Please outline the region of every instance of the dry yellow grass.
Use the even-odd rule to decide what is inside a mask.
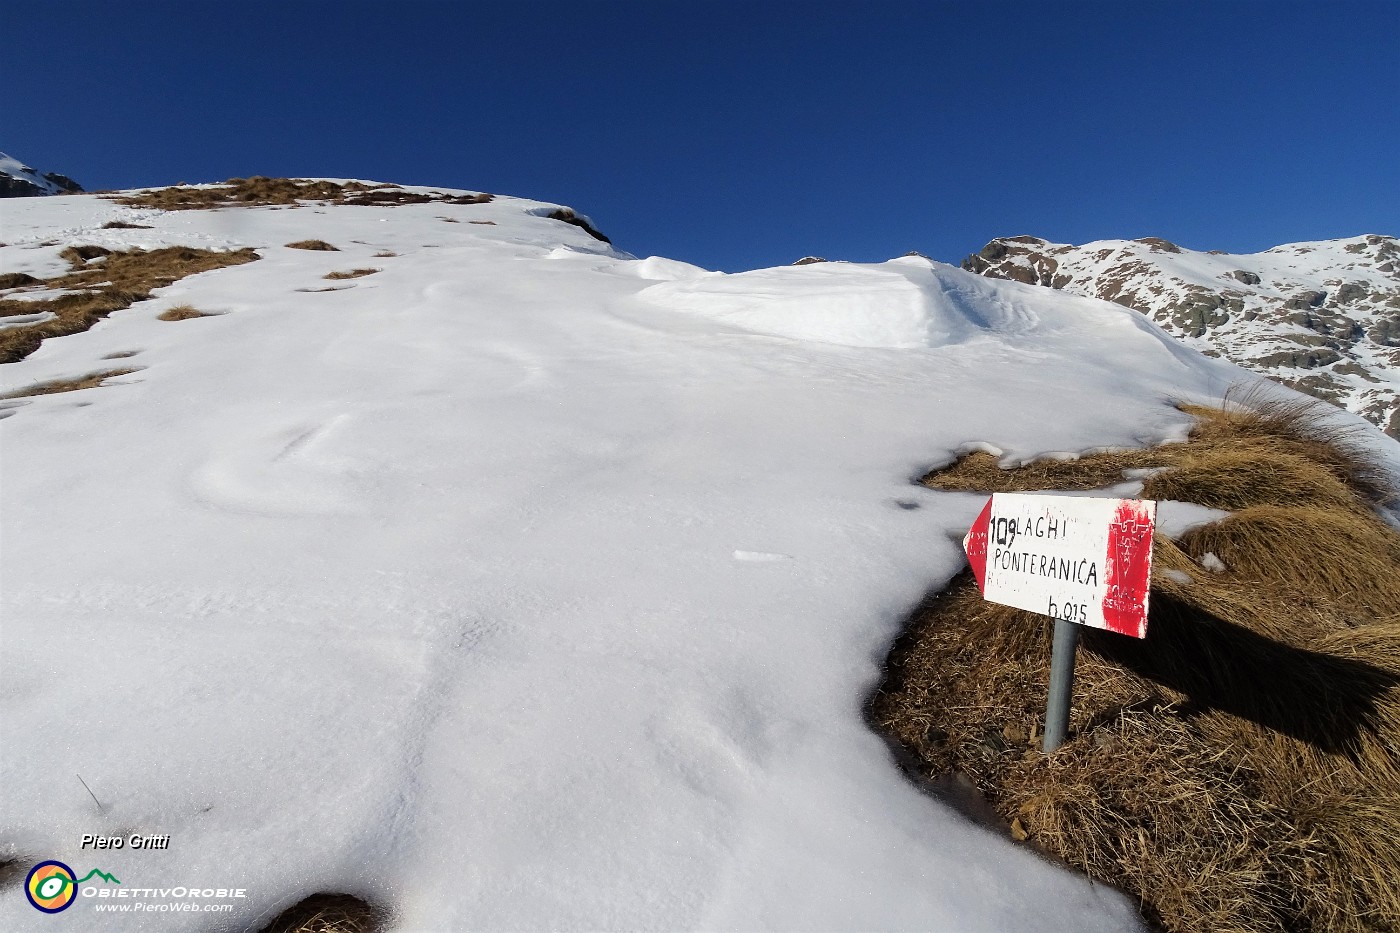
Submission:
[[[140,371],[136,369],[114,369],[95,373],[67,380],[58,380],[34,384],[23,389],[0,395],[0,399],[12,399],[82,390],[101,386],[105,379]]]
[[[16,272],[0,274],[0,290],[16,288],[30,285],[37,284],[40,280],[29,274]]]
[[[325,279],[334,280],[344,280],[367,276],[381,271],[375,268],[357,268],[346,271],[332,271],[324,276]]]
[[[868,707],[872,723],[906,749],[911,769],[927,777],[962,773],[985,794],[1011,834],[1139,898],[1146,919],[1169,931],[1379,931],[1400,929],[1400,555],[1400,538],[1369,506],[1390,496],[1383,472],[1312,403],[1257,405],[1192,411],[1200,421],[1189,443],[1002,471],[977,454],[924,482],[966,489],[1090,488],[1119,481],[1124,467],[1162,466],[1143,495],[1232,507],[1236,514],[1172,541],[1157,538],[1148,637],[1142,641],[1087,629],[1079,655],[1070,740],[1051,757],[1039,754],[1052,626],[1041,616],[984,602],[966,571],[920,609],[892,652],[885,679]],[[1209,553],[1225,565],[1219,573],[1203,569]]]
[[[459,204],[487,203],[494,197],[489,194],[457,195],[410,192],[395,185],[369,185],[359,182],[336,183],[331,181],[254,176],[247,178],[232,178],[218,185],[203,187],[180,186],[116,195],[111,198],[119,204],[136,207],[151,207],[167,210],[183,210],[262,206],[296,206],[300,200],[368,206],[388,206],[436,202]]]
[[[200,311],[192,306],[186,304],[172,307],[158,316],[157,320],[166,321],[180,321],[205,317],[218,316],[213,314]]]
[[[1350,507],[1394,502],[1397,492],[1389,476],[1356,442],[1358,428],[1339,426],[1313,399],[1286,400],[1250,392],[1227,394],[1222,407],[1178,406],[1198,420],[1188,443],[1093,455],[1073,460],[1041,460],[1012,471],[999,469],[996,459],[979,451],[922,478],[930,488],[987,492],[1038,489],[1094,489],[1120,482],[1123,469],[1161,468],[1161,472],[1145,481],[1144,498],[1185,499],[1176,491],[1189,489],[1201,504],[1228,509],[1241,507],[1238,503],[1273,504],[1325,500]]]
[[[343,894],[315,894],[282,912],[259,933],[379,933],[385,929],[388,921],[385,912],[354,896]]]
[[[316,251],[339,251],[339,248],[323,240],[315,239],[309,239],[284,244],[288,248]]]
[[[0,318],[49,312],[55,317],[37,323],[0,330],[0,363],[16,362],[32,353],[45,339],[83,332],[111,313],[130,307],[134,302],[150,298],[152,290],[165,287],[189,275],[258,260],[258,255],[251,249],[223,252],[181,247],[116,252],[95,246],[74,246],[60,253],[72,266],[70,273],[42,281],[47,289],[73,290],[53,299],[25,301],[0,298]]]

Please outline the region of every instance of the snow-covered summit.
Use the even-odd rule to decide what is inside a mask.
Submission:
[[[1132,930],[1134,905],[958,814],[908,781],[861,712],[910,610],[966,565],[959,543],[985,499],[911,485],[910,478],[975,446],[1014,460],[1181,438],[1189,422],[1170,400],[1209,402],[1251,374],[1186,347],[1139,314],[1104,301],[989,279],[916,257],[877,264],[826,263],[725,275],[664,257],[632,258],[537,200],[367,185],[342,198],[175,209],[84,195],[7,204],[0,327],[45,327],[58,281],[70,296],[105,287],[103,273],[160,252],[255,250],[259,259],[192,275],[0,369],[0,513],[4,537],[0,671],[0,857],[30,866],[45,858],[119,877],[124,889],[243,888],[230,914],[108,913],[86,896],[69,911],[73,928],[247,930],[314,891],[350,892],[394,909],[397,930]],[[0,889],[0,929],[52,928],[12,885]],[[83,834],[169,836],[161,851],[84,849]],[[1376,450],[1400,465],[1400,445],[1371,430]]]
[[[83,192],[82,187],[68,177],[55,173],[41,173],[0,151],[0,197],[21,197]]]
[[[1098,241],[1075,247],[1026,236],[997,239],[965,260],[962,267],[985,276],[1025,282],[1112,301],[1143,312],[1167,330],[1203,352],[1217,354],[1358,413],[1400,438],[1400,241],[1388,236],[1367,235],[1344,239],[1288,244],[1250,255],[1192,251],[1158,238]]]

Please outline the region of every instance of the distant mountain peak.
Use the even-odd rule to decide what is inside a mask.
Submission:
[[[52,172],[41,172],[0,151],[0,197],[18,197],[41,196],[71,193],[81,193],[85,190],[76,182],[67,176]]]
[[[1098,241],[1078,246],[1053,243],[1034,236],[999,237],[963,261],[962,268],[988,277],[1012,280],[1111,301],[1143,313],[1172,334],[1205,353],[1227,359],[1358,414],[1400,439],[1400,239],[1369,233],[1345,239],[1285,244],[1254,254],[1191,251],[1158,237]]]

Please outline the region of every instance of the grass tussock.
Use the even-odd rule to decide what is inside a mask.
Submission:
[[[382,270],[375,268],[357,268],[352,270],[340,271],[333,271],[326,274],[323,278],[331,280],[342,280],[358,278],[374,274]]]
[[[340,251],[339,248],[323,240],[317,239],[307,239],[284,244],[288,248],[313,251]]]
[[[140,371],[136,369],[117,369],[94,373],[69,380],[58,380],[35,384],[20,390],[0,395],[0,399],[13,399],[83,390],[103,386],[104,380]]]
[[[379,933],[386,928],[388,919],[385,912],[361,899],[348,894],[315,894],[285,910],[262,929],[261,933]]]
[[[159,321],[180,321],[198,318],[217,316],[211,313],[200,311],[190,305],[186,304],[172,307],[158,316]]]
[[[102,229],[153,229],[153,227],[146,225],[130,223],[117,220],[113,220],[102,225]]]
[[[16,362],[32,353],[46,339],[83,332],[110,314],[147,299],[155,289],[166,287],[190,275],[250,262],[260,258],[252,249],[222,252],[182,247],[116,252],[100,247],[75,246],[62,251],[72,267],[69,273],[42,281],[45,288],[71,291],[51,299],[25,301],[0,298],[0,318],[50,312],[54,317],[37,323],[0,330],[0,363]]]
[[[0,274],[0,290],[16,288],[37,284],[41,281],[35,277],[26,273],[18,272]]]
[[[1326,501],[1361,508],[1396,502],[1397,491],[1385,468],[1365,451],[1354,428],[1327,417],[1328,410],[1312,399],[1288,400],[1249,392],[1228,394],[1222,407],[1178,406],[1198,420],[1187,443],[1092,455],[1070,460],[1039,460],[1015,470],[1001,469],[994,457],[978,451],[921,478],[924,485],[938,489],[987,492],[1046,489],[1081,490],[1101,488],[1122,481],[1124,469],[1157,469],[1145,482],[1143,498],[1191,501],[1223,509],[1237,509],[1249,504],[1289,504]]]
[[[374,258],[394,258],[398,256],[398,254],[390,250],[380,250],[374,254]]]
[[[1144,641],[1084,629],[1068,743],[1050,757],[1039,753],[1053,627],[1047,618],[983,601],[968,571],[920,609],[890,655],[886,678],[869,703],[871,721],[906,750],[911,768],[929,778],[962,774],[984,794],[1013,835],[1139,898],[1145,918],[1168,931],[1395,931],[1400,924],[1400,685],[1400,536],[1369,508],[1391,494],[1382,471],[1314,402],[1258,404],[1258,397],[1218,409],[1189,409],[1199,422],[1188,443],[1003,471],[977,453],[923,482],[936,487],[995,490],[1089,488],[1118,482],[1123,468],[1163,467],[1145,483],[1181,500],[1231,508],[1236,514],[1172,540],[1156,539],[1148,636]]]
[[[183,210],[262,206],[294,206],[303,201],[370,206],[387,206],[435,202],[459,204],[486,203],[494,198],[489,194],[456,195],[410,192],[392,184],[372,185],[352,181],[343,184],[332,181],[254,176],[249,178],[232,178],[218,185],[198,187],[178,186],[123,194],[113,197],[116,202],[125,206],[156,208],[164,210]]]

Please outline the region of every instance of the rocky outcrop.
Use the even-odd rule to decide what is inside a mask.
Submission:
[[[1400,241],[1388,236],[1369,235],[1340,240],[1290,244],[1249,255],[1191,251],[1159,238],[1101,241],[1075,247],[1025,235],[996,239],[963,261],[962,268],[989,277],[1007,279],[1112,301],[1143,313],[1187,343],[1351,410],[1400,439]]]
[[[41,173],[23,163],[0,152],[0,197],[23,197],[73,193],[81,193],[84,189],[69,177],[55,173]]]

